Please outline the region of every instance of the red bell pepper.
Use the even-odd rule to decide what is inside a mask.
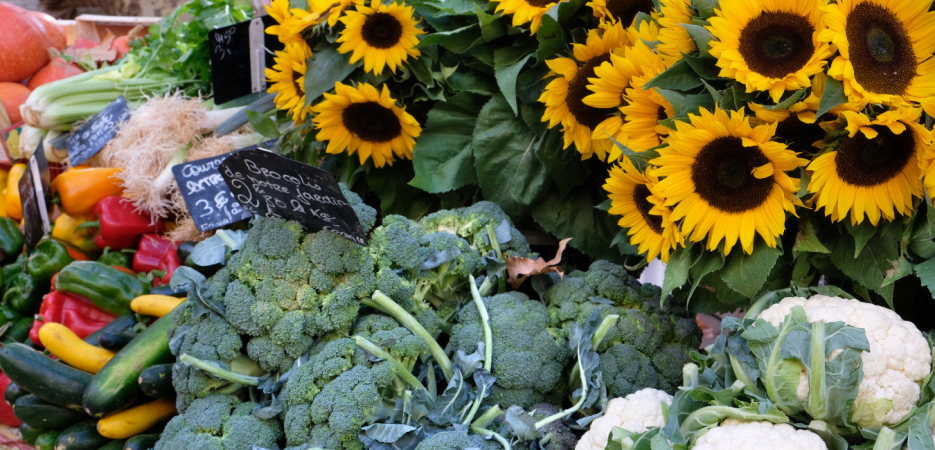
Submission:
[[[166,273],[163,277],[155,277],[154,279],[153,286],[158,286],[162,284],[168,284],[175,270],[183,265],[177,253],[175,244],[164,253],[160,261],[158,270]]]
[[[78,227],[80,229],[90,227],[96,227],[100,230],[94,239],[95,244],[102,248],[110,247],[115,250],[130,248],[134,247],[139,241],[142,235],[148,233],[161,233],[165,227],[163,221],[155,219],[149,214],[137,211],[130,200],[117,196],[109,196],[99,201],[94,208],[94,212],[98,217],[98,222],[87,222]]]
[[[83,339],[113,321],[117,317],[102,310],[86,299],[78,295],[54,291],[44,296],[39,313],[29,334],[32,341],[38,346],[42,346],[38,333],[42,325],[49,322],[62,324]]]
[[[12,406],[0,401],[0,423],[12,427],[17,427],[23,423],[14,415]],[[0,392],[5,392],[11,381],[4,373],[0,373]]]
[[[135,254],[133,261],[133,269],[135,272],[148,273],[154,270],[159,270],[160,263],[163,256],[169,249],[175,251],[176,245],[171,241],[161,236],[150,234],[144,234],[140,242],[139,249]]]

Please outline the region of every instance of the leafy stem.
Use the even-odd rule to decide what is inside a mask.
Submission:
[[[437,362],[448,380],[452,379],[454,375],[451,362],[441,347],[431,335],[418,321],[395,302],[380,291],[375,291],[371,299],[364,299],[360,301],[365,304],[389,315],[395,319],[414,334],[423,338],[428,344],[430,352]]]

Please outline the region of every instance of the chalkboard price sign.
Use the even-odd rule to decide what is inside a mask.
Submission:
[[[70,134],[66,140],[66,148],[69,155],[69,163],[73,166],[80,164],[96,154],[115,136],[120,124],[129,118],[130,110],[124,97],[122,96],[116,100],[90,119],[76,131]]]
[[[27,248],[32,249],[37,245],[43,236],[51,232],[51,226],[46,198],[49,194],[49,168],[43,152],[42,143],[27,165],[26,170],[18,185],[23,210],[24,228],[24,234]]]
[[[214,157],[198,160],[174,166],[172,170],[181,192],[198,230],[203,232],[222,227],[251,217],[251,213],[243,209],[227,186],[218,169],[221,164],[231,154],[225,154]]]
[[[363,246],[367,244],[366,236],[353,209],[344,197],[336,180],[329,172],[262,150],[243,150],[232,154],[221,163],[219,171],[238,202],[248,211],[263,216],[297,221],[311,232],[329,230]]]
[[[275,52],[284,48],[276,36],[264,33],[265,28],[278,24],[271,16],[262,17],[209,31],[208,38],[212,69],[212,81],[215,103],[221,104],[255,92],[265,92],[266,88],[265,68],[273,66]]]

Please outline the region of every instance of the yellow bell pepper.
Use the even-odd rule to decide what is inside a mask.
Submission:
[[[87,252],[92,252],[100,250],[94,242],[94,228],[86,228],[82,230],[76,230],[78,226],[83,223],[96,220],[93,214],[74,216],[64,213],[55,220],[55,224],[52,232],[52,236],[73,245],[82,251]]]
[[[113,176],[121,169],[109,168],[96,168],[80,165],[72,168],[56,177],[51,186],[53,193],[58,193],[62,210],[69,215],[76,216],[91,212],[96,204],[103,198],[122,194],[123,188],[118,184],[119,180]]]
[[[0,209],[0,217],[8,217],[6,206],[6,188],[9,170],[0,169],[0,189]]]
[[[13,165],[8,174],[6,186],[7,186],[5,198],[6,210],[9,218],[19,221],[23,218],[23,213],[19,190],[19,182],[26,170],[26,164],[21,163]]]

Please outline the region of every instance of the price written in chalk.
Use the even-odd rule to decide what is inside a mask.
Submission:
[[[222,31],[214,34],[213,37],[213,49],[215,54],[223,61],[225,57],[231,56],[232,52],[230,48],[228,48],[231,44],[233,37],[236,32],[236,27],[228,27]]]
[[[312,232],[329,230],[361,245],[367,245],[366,236],[353,209],[342,193],[339,185],[331,174],[320,169],[263,150],[244,150],[233,154],[221,163],[219,170],[229,188],[243,208],[257,215],[296,221]]]
[[[251,217],[251,213],[243,209],[227,186],[218,169],[221,164],[230,154],[218,156],[177,165],[173,167],[173,174],[198,230],[202,232],[222,227]]]
[[[120,125],[129,118],[130,110],[124,97],[121,96],[90,119],[76,131],[69,135],[65,142],[70,164],[74,166],[82,163],[96,154],[115,136]]]

